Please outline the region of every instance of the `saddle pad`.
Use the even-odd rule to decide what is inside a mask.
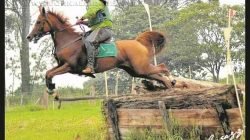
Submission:
[[[115,43],[101,43],[99,47],[98,48],[98,53],[97,57],[99,58],[104,57],[116,57],[117,55],[117,49],[115,45]]]

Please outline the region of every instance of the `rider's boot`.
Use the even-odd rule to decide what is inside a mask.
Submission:
[[[87,67],[83,70],[81,71],[84,73],[94,73],[94,68],[95,54],[95,47],[91,42],[87,41],[86,40],[85,45],[87,50],[87,54],[88,62]]]

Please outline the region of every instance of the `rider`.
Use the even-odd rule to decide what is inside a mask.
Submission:
[[[76,24],[85,24],[91,28],[91,32],[84,41],[84,38],[83,41],[86,47],[87,51],[87,53],[88,63],[86,68],[81,71],[84,73],[94,73],[94,69],[95,53],[97,48],[101,42],[106,42],[110,40],[112,36],[112,23],[111,18],[107,4],[106,0],[84,0],[87,4],[87,12],[81,17],[82,18],[77,20]]]

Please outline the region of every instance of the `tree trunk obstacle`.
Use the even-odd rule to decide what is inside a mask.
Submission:
[[[110,139],[120,140],[121,139],[125,139],[127,134],[135,129],[143,130],[141,129],[151,128],[155,132],[159,132],[163,130],[171,130],[172,125],[171,118],[173,118],[179,123],[181,127],[191,127],[194,125],[202,127],[202,133],[206,138],[213,134],[218,134],[225,135],[238,130],[239,129],[243,130],[242,125],[242,120],[240,115],[236,97],[235,90],[233,85],[225,85],[208,82],[203,82],[181,78],[178,78],[177,88],[169,89],[163,91],[161,90],[152,91],[150,92],[141,87],[137,87],[138,94],[115,97],[111,97],[103,101],[103,113],[106,119]],[[240,94],[241,107],[242,105],[243,95]],[[172,117],[168,116],[171,114]]]

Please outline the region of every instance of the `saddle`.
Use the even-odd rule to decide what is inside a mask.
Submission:
[[[106,42],[101,42],[98,46],[96,50],[96,58],[112,57],[116,57],[117,55],[117,51],[116,44],[114,42],[108,41],[104,41]],[[89,31],[84,34],[84,38],[85,38],[93,31]]]

